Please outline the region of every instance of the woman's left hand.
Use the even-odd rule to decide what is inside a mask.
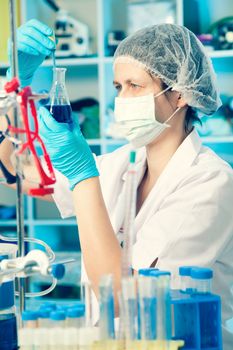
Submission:
[[[39,115],[38,119],[39,123],[39,131],[51,159],[53,166],[59,171],[69,180],[71,190],[73,190],[76,184],[88,178],[99,176],[95,161],[91,151],[84,137],[83,136],[79,126],[75,124],[73,130],[70,130],[69,125],[64,123],[58,123],[49,112],[46,108],[42,107],[39,110]]]

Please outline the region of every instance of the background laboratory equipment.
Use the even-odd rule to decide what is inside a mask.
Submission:
[[[62,123],[67,123],[71,125],[73,123],[72,116],[72,112],[65,84],[65,78],[66,68],[55,68],[53,71],[54,75],[53,76],[53,84],[50,93],[50,99],[49,104],[45,106],[50,112],[53,116],[56,121]]]
[[[0,277],[0,349],[4,350],[13,349],[17,349],[17,335],[16,314],[14,294],[14,275],[9,275],[1,279]],[[0,244],[0,263],[4,259],[10,258],[14,258],[16,256],[17,246],[10,244]]]

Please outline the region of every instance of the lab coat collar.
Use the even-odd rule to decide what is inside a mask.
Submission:
[[[197,132],[194,128],[190,134],[189,134],[178,148],[168,163],[166,167],[158,180],[158,182],[160,178],[177,164],[179,164],[179,168],[176,170],[179,172],[181,171],[181,167],[186,167],[191,165],[200,151],[202,144],[201,139]],[[142,147],[137,151],[136,160],[136,171],[138,171],[139,179],[141,179],[144,173],[146,166],[146,148]],[[127,174],[127,169],[122,175],[122,180],[125,181]]]

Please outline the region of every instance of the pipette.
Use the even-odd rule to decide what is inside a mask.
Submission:
[[[52,52],[52,57],[53,71],[54,73],[54,69],[56,68],[56,61],[55,54],[56,46],[55,48]],[[48,37],[53,41],[54,41],[55,45],[56,43],[55,31],[52,36]]]
[[[55,52],[55,48],[52,52],[52,63],[53,77],[53,81],[55,80],[56,72],[56,63]],[[52,36],[49,38],[55,42],[56,42],[55,36],[55,32],[53,35],[54,36]],[[52,105],[53,105],[51,102],[50,109],[50,111],[51,115],[53,111],[52,109]]]
[[[126,277],[132,274],[131,266],[132,268],[132,248],[134,241],[134,222],[136,211],[136,197],[137,193],[136,172],[136,166],[135,162],[136,158],[136,152],[131,150],[130,155],[130,161],[128,169],[126,181],[125,204],[125,215],[123,227],[124,229],[124,239],[122,257],[122,277]]]

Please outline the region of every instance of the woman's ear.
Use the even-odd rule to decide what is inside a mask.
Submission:
[[[182,98],[181,94],[180,94],[177,101],[177,107],[182,108],[186,106],[187,106],[187,105],[186,101]]]

